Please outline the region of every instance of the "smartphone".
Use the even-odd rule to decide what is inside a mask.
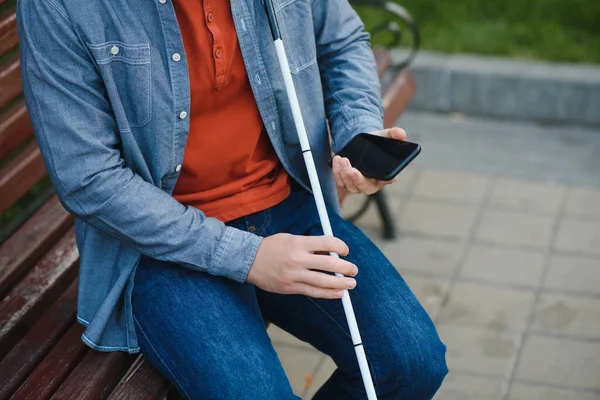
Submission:
[[[353,167],[359,170],[364,176],[378,180],[387,181],[391,180],[403,170],[421,151],[421,146],[415,143],[397,140],[386,137],[363,133],[354,137],[337,155],[348,158]]]

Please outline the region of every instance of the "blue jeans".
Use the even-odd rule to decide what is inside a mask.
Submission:
[[[226,278],[195,272],[167,263],[144,257],[137,268],[133,293],[133,309],[135,326],[141,350],[149,362],[173,383],[184,397],[191,399],[296,399],[265,329],[264,318],[331,357],[338,367],[313,399],[362,399],[366,397],[341,301],[316,299],[298,295],[283,295],[266,292],[250,284],[240,284]],[[446,374],[445,349],[432,322],[396,269],[364,234],[351,223],[332,213],[331,217],[334,234],[348,244],[350,252],[346,258],[358,266],[357,285],[350,293],[379,399],[423,400],[432,398]],[[229,222],[231,226],[265,236],[283,232],[301,235],[322,235],[314,200],[308,192],[297,190],[281,203],[269,209]]]

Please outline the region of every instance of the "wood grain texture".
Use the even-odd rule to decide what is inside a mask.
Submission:
[[[51,398],[54,400],[69,400],[73,399],[84,400],[97,400],[106,399],[136,358],[137,356],[121,352],[102,353],[94,351],[89,351],[78,365]]]
[[[18,53],[11,56],[0,65],[0,108],[5,106],[22,93],[19,56]]]
[[[152,366],[146,361],[144,357],[140,355],[133,364],[108,398],[110,400],[132,400],[136,399],[143,400],[160,400],[164,398],[172,387],[171,383],[167,380]]]
[[[30,142],[17,157],[9,161],[0,171],[0,192],[2,195],[0,198],[0,215],[14,204],[38,182],[47,175],[45,167],[40,151],[35,142]]]
[[[0,161],[28,139],[33,136],[33,128],[23,99],[17,102],[2,114],[0,116]]]
[[[73,282],[67,290],[50,308],[46,313],[4,358],[0,362],[0,400],[7,400],[14,392],[27,378],[40,362],[51,350],[75,321],[76,309],[77,282]]]
[[[384,127],[388,128],[393,126],[408,105],[416,90],[416,85],[410,70],[403,70],[396,75],[390,84],[385,90],[383,95],[384,115]]]
[[[0,16],[0,55],[2,55],[17,45],[18,41],[17,31],[16,16],[16,7],[11,7],[3,12]]]
[[[390,52],[380,48],[374,48],[373,51],[374,56],[377,68],[379,78],[382,79],[385,74],[391,65],[391,57]]]
[[[57,197],[53,196],[18,230],[4,243],[0,247],[0,298],[2,298],[35,263],[46,254],[49,250],[73,224],[74,218],[62,206]]]
[[[90,352],[89,348],[82,342],[80,338],[85,328],[81,325],[77,323],[73,323],[70,328],[57,344],[16,392],[12,398],[21,400],[45,400],[50,398],[59,388],[67,378],[71,372],[75,369],[84,356]],[[77,397],[72,397],[73,400],[78,399]],[[94,370],[91,374],[97,373]]]
[[[73,229],[71,229],[50,251],[45,257],[41,259],[20,283],[14,287],[0,303],[0,357],[3,357],[34,324],[44,312],[50,304],[56,300],[70,285],[77,273],[77,267],[79,256],[76,245]]]

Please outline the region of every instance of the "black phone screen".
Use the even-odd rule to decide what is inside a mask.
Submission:
[[[337,155],[344,157],[349,159],[352,166],[359,170],[364,176],[380,180],[391,180],[417,156],[420,152],[421,148],[418,144],[369,134],[359,134],[350,141]]]

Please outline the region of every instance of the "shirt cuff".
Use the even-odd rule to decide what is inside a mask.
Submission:
[[[226,227],[217,247],[213,264],[213,269],[210,273],[226,277],[240,283],[245,282],[249,271],[263,238],[254,234],[238,229],[227,226]]]
[[[361,133],[369,133],[375,131],[384,129],[383,126],[383,121],[379,118],[369,115],[364,115],[349,122],[351,123],[345,123],[343,127],[333,134],[333,149],[334,153],[338,153],[357,135]]]

